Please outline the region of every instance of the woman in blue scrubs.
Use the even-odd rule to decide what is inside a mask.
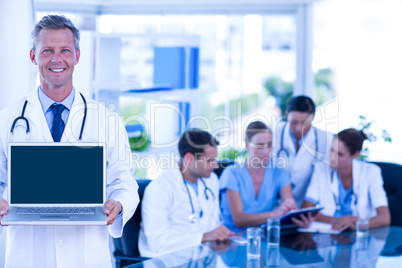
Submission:
[[[249,124],[245,133],[246,139],[246,148],[248,156],[245,162],[235,164],[226,168],[223,173],[220,179],[220,188],[222,195],[221,207],[224,223],[231,230],[237,232],[243,230],[249,226],[256,226],[266,223],[268,218],[277,218],[283,215],[292,209],[297,209],[291,190],[291,181],[287,172],[283,170],[270,166],[270,159],[272,148],[272,134],[267,125],[259,121],[256,121]],[[279,194],[282,202],[278,208],[274,209]]]

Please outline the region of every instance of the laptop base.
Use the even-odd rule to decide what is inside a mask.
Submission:
[[[1,225],[69,225],[67,226],[76,225],[94,225],[98,226],[107,225],[107,216],[103,212],[103,207],[96,207],[96,213],[87,215],[73,214],[17,214],[16,212],[18,208],[16,207],[10,207],[6,215],[4,215],[1,221]]]

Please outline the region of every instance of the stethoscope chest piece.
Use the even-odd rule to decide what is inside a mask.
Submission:
[[[198,219],[196,215],[195,214],[191,214],[189,217],[190,224],[191,222],[192,224],[197,222]]]

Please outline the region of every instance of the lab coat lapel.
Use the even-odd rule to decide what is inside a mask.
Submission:
[[[25,114],[29,121],[29,123],[36,127],[37,128],[33,130],[31,126],[31,131],[39,131],[40,134],[46,142],[53,142],[53,139],[51,135],[49,127],[47,123],[40,103],[38,98],[38,94],[37,90],[33,90],[27,97],[28,103]],[[39,137],[37,133],[32,133],[32,135],[34,135],[31,140],[38,141],[40,140],[34,138],[33,137]]]
[[[63,134],[61,140],[61,142],[74,142],[78,141],[80,133],[84,115],[85,107],[84,103],[80,94],[76,89],[75,92],[74,100]],[[85,134],[85,129],[84,132]]]
[[[352,206],[352,210],[355,214],[359,212],[357,211],[364,211],[364,207],[362,208],[359,207],[359,197],[363,198],[363,197],[359,192],[359,187],[361,182],[360,180],[361,176],[358,175],[361,174],[361,165],[359,165],[358,160],[353,160],[352,165],[352,166],[353,190],[354,195],[357,200],[356,204],[353,204],[353,202],[356,200],[352,200]],[[361,215],[359,216],[363,216],[365,215]],[[361,202],[360,202],[361,204],[363,203]]]
[[[330,189],[332,194],[335,199],[334,202],[339,202],[338,200],[339,192],[339,182],[337,178],[336,171],[331,168],[330,169],[330,179],[329,177],[330,183]],[[334,204],[336,207],[336,203]],[[336,211],[336,208],[335,209]]]

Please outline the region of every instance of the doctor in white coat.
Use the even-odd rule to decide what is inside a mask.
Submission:
[[[38,66],[40,77],[40,86],[26,97],[7,107],[0,114],[0,197],[4,195],[7,185],[8,142],[54,142],[52,135],[54,114],[51,107],[53,103],[66,105],[61,117],[65,126],[60,142],[101,142],[107,145],[107,187],[106,192],[108,201],[104,205],[104,211],[107,216],[107,226],[7,226],[6,257],[5,268],[31,267],[112,267],[109,246],[109,234],[115,237],[121,236],[124,224],[131,218],[139,201],[137,190],[138,186],[132,176],[131,154],[124,125],[117,114],[111,112],[93,100],[86,98],[76,91],[72,85],[72,73],[80,58],[79,41],[79,33],[70,20],[62,16],[51,15],[43,18],[35,27],[33,33],[33,47],[30,53],[31,61]],[[9,205],[5,199],[0,199],[0,220],[7,211]],[[17,120],[12,130],[12,126],[15,119],[21,115],[24,119]]]
[[[303,207],[309,207],[318,204],[324,207],[315,220],[330,223],[334,230],[355,229],[358,217],[364,219],[369,219],[369,227],[372,228],[389,225],[390,223],[390,214],[386,194],[383,187],[383,181],[380,168],[373,164],[356,160],[360,153],[363,142],[366,138],[363,132],[352,129],[345,129],[336,135],[332,144],[330,156],[330,164],[321,163],[315,167],[314,173],[308,189]],[[301,221],[298,226],[302,226]]]
[[[141,255],[147,257],[155,257],[201,244],[202,242],[226,239],[234,233],[221,224],[219,202],[219,185],[217,177],[212,171],[218,167],[216,160],[218,142],[207,132],[201,130],[193,129],[184,133],[180,139],[178,147],[181,161],[178,167],[164,171],[158,178],[150,182],[145,190],[142,202],[142,219],[139,237],[139,250]]]
[[[273,126],[273,161],[276,167],[280,168],[284,168],[289,172],[293,186],[292,191],[297,206],[300,208],[303,202],[307,187],[310,181],[313,170],[313,166],[317,162],[325,161],[328,157],[333,135],[311,125],[315,114],[315,105],[311,98],[304,96],[296,96],[291,99],[287,105],[286,114],[287,121],[278,123],[277,126]]]

